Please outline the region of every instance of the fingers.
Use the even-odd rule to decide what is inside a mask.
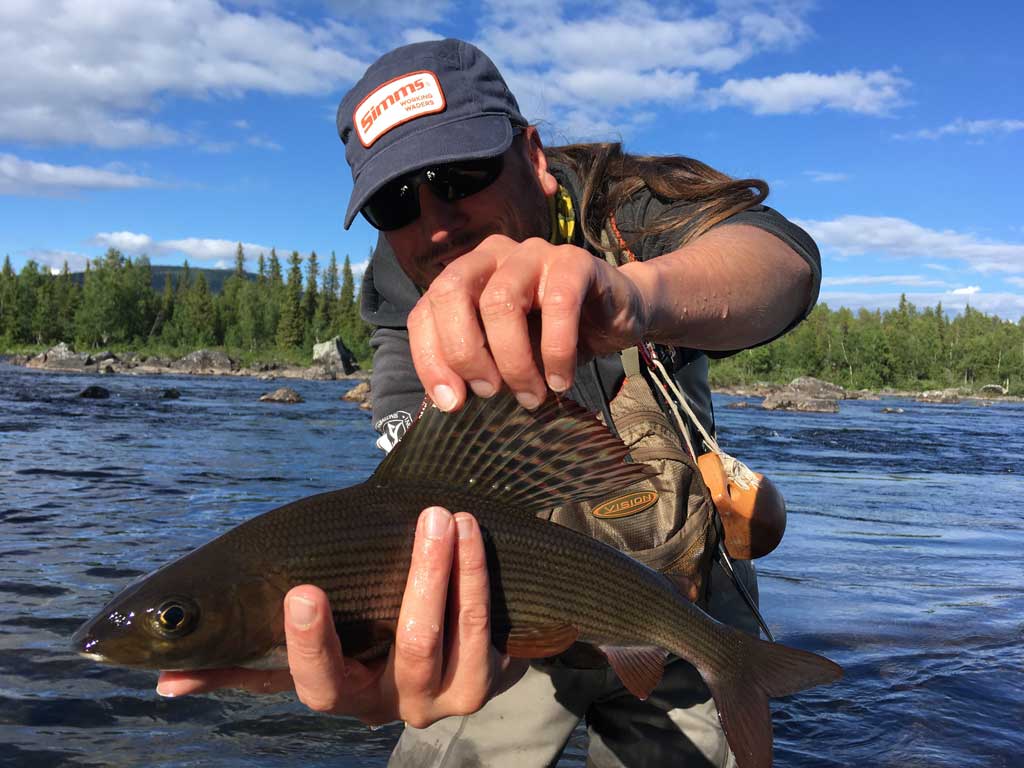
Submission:
[[[156,689],[159,696],[174,697],[209,692],[214,690],[228,688],[244,690],[253,693],[276,693],[293,689],[292,678],[288,670],[253,670],[241,668],[227,668],[223,669],[183,672],[161,672]]]
[[[541,308],[541,337],[540,348],[547,384],[553,391],[562,392],[568,389],[572,384],[578,362],[580,322],[582,307],[590,286],[592,271],[590,264],[581,264],[575,259],[566,258],[552,262],[549,267],[540,292]]]
[[[456,553],[450,587],[449,614],[448,628],[451,636],[448,643],[445,676],[442,686],[447,705],[459,714],[470,714],[484,705],[493,689],[496,669],[504,659],[500,659],[491,642],[490,595],[485,547],[479,527],[473,516],[467,513],[456,513],[455,518],[457,533]]]
[[[450,512],[439,507],[431,507],[423,511],[419,518],[407,582],[396,630],[393,664],[394,693],[402,719],[415,725],[433,722],[434,700],[440,687],[443,666],[444,628],[448,588],[454,554],[455,524]]]
[[[490,396],[506,383],[524,407],[534,409],[546,398],[548,386],[559,392],[570,387],[576,365],[581,308],[590,286],[594,257],[577,247],[558,246],[534,238],[520,243],[495,234],[448,266],[434,281],[408,318],[413,361],[422,383],[442,410],[453,410],[462,406],[467,386],[481,396]],[[541,312],[540,366],[531,339],[529,315],[539,308]]]
[[[343,694],[346,683],[346,666],[326,595],[316,587],[305,585],[291,589],[285,598],[285,631],[289,665],[296,693],[301,701],[315,711],[333,712],[338,710],[343,702]]]

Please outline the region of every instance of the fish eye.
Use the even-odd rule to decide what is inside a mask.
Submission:
[[[169,637],[180,637],[191,631],[195,625],[198,614],[197,606],[191,601],[181,598],[172,598],[163,602],[155,611],[153,622],[155,627],[160,634]]]

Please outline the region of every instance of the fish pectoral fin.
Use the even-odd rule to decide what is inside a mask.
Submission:
[[[641,700],[645,700],[662,679],[667,652],[661,648],[653,646],[605,646],[600,647],[625,688]]]
[[[546,625],[522,625],[511,628],[505,642],[505,651],[511,656],[517,658],[544,658],[554,656],[566,650],[575,643],[579,635],[579,629],[573,625],[565,623],[553,623]]]

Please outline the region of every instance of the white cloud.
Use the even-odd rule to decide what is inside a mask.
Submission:
[[[610,138],[611,131],[630,131],[653,106],[707,108],[699,90],[701,76],[722,74],[762,52],[791,49],[811,35],[803,16],[808,11],[802,3],[723,2],[709,12],[673,4],[656,4],[639,0],[615,3],[601,1],[588,5],[540,0],[511,4],[501,0],[493,0],[487,4],[476,41],[501,69],[528,119],[556,125],[573,139]]]
[[[238,242],[230,240],[203,238],[186,238],[184,239],[162,241],[156,244],[156,251],[162,253],[180,253],[201,261],[206,261],[221,258],[234,258]],[[259,251],[269,252],[270,248],[262,245],[250,243],[242,243],[243,248],[246,253],[255,253]]]
[[[122,231],[118,232],[100,232],[93,238],[93,242],[101,246],[115,248],[127,254],[136,255],[144,253],[150,256],[180,254],[199,261],[215,261],[222,258],[229,265],[233,263],[238,241],[232,240],[193,237],[180,239],[157,241],[146,234]],[[248,256],[260,252],[269,253],[270,247],[258,244],[243,242],[242,246]]]
[[[22,159],[12,154],[0,153],[0,195],[35,195],[58,194],[72,190],[95,189],[131,189],[154,186],[158,183],[150,178],[120,171],[80,165],[73,166],[59,165]]]
[[[950,292],[953,295],[958,295],[971,296],[981,292],[981,286],[968,286],[954,289]]]
[[[838,172],[828,172],[822,171],[810,170],[803,173],[808,176],[815,182],[829,183],[845,181],[850,177],[847,174]]]
[[[290,94],[320,94],[360,75],[366,66],[349,52],[350,29],[332,20],[319,25],[301,23],[266,10],[252,13],[212,0],[140,3],[128,0],[110,0],[101,4],[78,2],[51,3],[9,2],[0,3],[0,71],[18,74],[0,79],[0,139],[41,143],[84,143],[107,147],[164,144],[186,140],[180,132],[153,119],[166,96],[182,96],[200,99],[216,96],[234,97],[250,91]]]
[[[103,247],[116,249],[129,254],[137,254],[149,251],[153,248],[154,242],[150,236],[126,231],[100,232],[93,238],[93,242]]]
[[[919,275],[862,275],[860,276],[826,277],[822,279],[822,287],[834,287],[854,285],[900,285],[920,287],[942,287],[946,285],[944,281],[925,278]]]
[[[976,137],[992,134],[1006,134],[1024,131],[1024,120],[1010,119],[966,120],[962,118],[958,118],[953,121],[936,129],[924,129],[907,133],[894,134],[894,138],[901,139],[929,139],[933,140],[950,135],[964,135]]]
[[[1018,286],[1019,287],[1024,288],[1024,277],[1007,277],[1005,279],[1007,283]]]
[[[247,143],[252,146],[263,149],[278,151],[282,150],[283,148],[280,144],[268,138],[260,136],[251,136],[247,139]]]
[[[984,273],[991,272],[1024,273],[1024,244],[982,240],[971,234],[960,233],[952,230],[932,230],[901,218],[848,215],[829,221],[802,220],[797,222],[810,232],[820,246],[846,256],[872,252],[897,258],[920,258],[957,260],[963,262],[971,269]]]
[[[66,262],[70,272],[83,271],[89,258],[87,255],[76,252],[60,250],[32,249],[25,253],[26,259],[31,259],[48,268],[52,274],[59,274]]]
[[[749,108],[756,114],[784,114],[810,112],[819,109],[830,109],[872,115],[884,115],[902,103],[902,91],[910,84],[906,81],[887,71],[862,72],[855,70],[828,75],[809,72],[789,73],[762,78],[730,79],[719,88],[709,92],[707,97],[711,106],[736,106]]]
[[[438,40],[442,39],[446,36],[424,27],[417,27],[409,29],[403,31],[402,38],[403,43],[408,44],[433,40]]]

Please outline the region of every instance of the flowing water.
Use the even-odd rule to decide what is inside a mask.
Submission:
[[[68,650],[72,631],[125,583],[253,515],[291,499],[364,480],[380,459],[367,413],[339,398],[352,382],[290,382],[307,402],[290,406],[260,403],[257,396],[278,385],[249,378],[101,377],[37,372],[0,364],[0,766],[384,766],[398,726],[371,731],[352,720],[315,715],[286,695],[259,697],[230,692],[165,701],[154,693],[155,674],[101,666]],[[847,670],[842,682],[774,703],[777,766],[933,766],[1001,768],[1024,763],[1024,404],[938,405],[896,401],[843,401],[838,416],[726,409],[736,398],[716,397],[723,446],[775,480],[788,499],[789,527],[781,548],[759,563],[762,606],[777,640],[829,655]],[[585,734],[580,728],[558,765],[585,765]],[[76,394],[93,382],[112,390],[108,400],[79,399]],[[164,388],[180,389],[178,400],[161,399]],[[884,406],[902,407],[902,414],[883,414]]]

